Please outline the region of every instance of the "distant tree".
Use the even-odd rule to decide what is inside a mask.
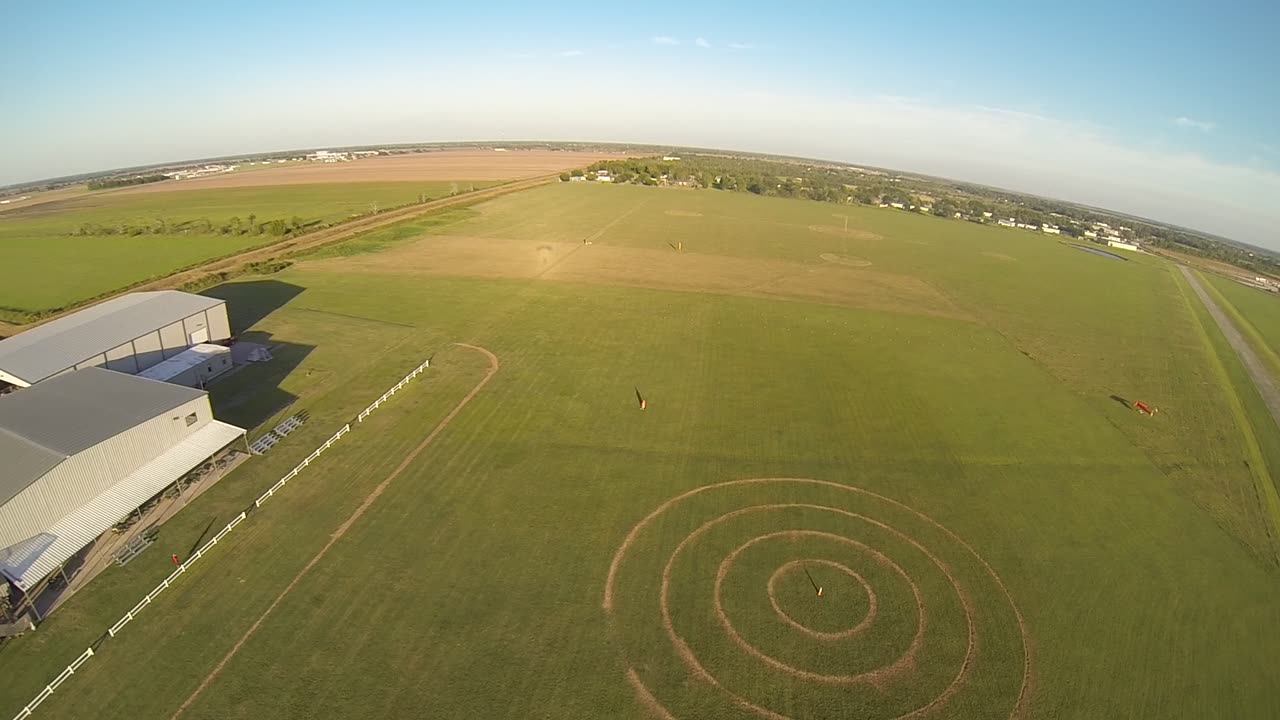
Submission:
[[[252,233],[257,234],[261,232],[261,229],[257,226],[256,219],[257,215],[252,213],[248,215],[249,231]]]
[[[290,227],[293,232],[297,232],[303,230],[305,227],[305,221],[299,216],[294,215],[290,222]]]
[[[566,172],[562,172],[559,177],[561,182],[569,182],[571,177],[570,173]],[[418,201],[421,202],[421,200]]]
[[[285,234],[286,228],[285,220],[276,219],[269,222],[269,231],[271,235],[278,236]]]
[[[239,216],[235,216],[230,219],[230,225],[235,234],[238,235],[243,234],[243,222]]]

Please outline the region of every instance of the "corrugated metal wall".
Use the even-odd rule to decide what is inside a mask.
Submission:
[[[182,320],[158,330],[163,353],[165,360],[187,349],[187,339]]]
[[[126,373],[136,374],[184,351],[193,345],[203,342],[216,343],[231,337],[226,303],[200,312],[135,339],[108,352],[78,363],[74,369],[99,366]]]
[[[212,412],[208,397],[204,395],[78,454],[62,463],[0,508],[0,548],[6,547],[43,531],[69,512],[116,483],[145,463],[155,458],[211,421]],[[186,417],[193,414],[197,417],[195,423],[187,426]]]
[[[165,359],[158,332],[133,340],[133,346],[139,372],[157,364]]]
[[[206,312],[210,334],[210,342],[216,342],[227,339],[231,337],[231,330],[228,317],[228,312],[226,302],[216,307],[208,309]]]

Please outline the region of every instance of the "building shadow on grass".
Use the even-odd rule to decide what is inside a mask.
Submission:
[[[272,279],[233,281],[207,289],[200,294],[227,301],[228,313],[233,333],[238,336],[278,309],[286,305],[303,292],[306,288]]]
[[[250,331],[240,335],[233,349],[233,358],[241,355],[236,349],[253,346],[266,349],[271,359],[257,362],[238,361],[233,371],[207,386],[215,417],[248,430],[251,438],[257,435],[254,431],[258,426],[295,403],[298,397],[281,388],[281,384],[305,359],[315,348],[311,345],[278,341],[268,332]]]

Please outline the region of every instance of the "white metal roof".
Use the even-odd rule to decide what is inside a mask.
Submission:
[[[191,368],[206,362],[216,355],[227,355],[231,352],[228,347],[212,344],[200,344],[192,347],[139,373],[137,376],[153,380],[166,381]]]
[[[0,477],[0,503],[6,502],[65,459],[172,409],[205,395],[204,391],[142,378],[97,367],[91,367],[62,375],[29,388],[0,397],[0,462],[4,463]]]
[[[61,519],[44,532],[0,551],[0,571],[24,590],[37,583],[136,508],[244,434],[243,429],[213,419],[201,429]]]
[[[178,291],[166,290],[126,294],[38,326],[14,336],[0,341],[0,371],[19,379],[28,384],[34,384],[87,360],[201,311],[224,304],[223,300]]]

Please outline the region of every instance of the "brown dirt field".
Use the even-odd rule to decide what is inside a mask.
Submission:
[[[595,244],[535,242],[452,236],[430,237],[379,253],[307,262],[307,268],[320,271],[353,272],[421,273],[430,275],[492,278],[511,277],[709,293],[801,301],[973,321],[973,317],[927,283],[906,275],[867,270],[854,274],[841,267],[813,265],[783,260],[727,257]]]
[[[310,249],[339,242],[355,235],[448,207],[469,205],[488,199],[553,182],[555,178],[534,178],[500,185],[473,192],[389,211],[374,216],[354,220],[323,230],[251,249],[230,257],[211,261],[203,265],[136,286],[122,289],[116,294],[182,287],[186,283],[219,271],[235,269],[251,261],[283,258]],[[107,299],[102,298],[93,302],[74,306],[63,312],[23,326],[0,322],[0,335],[7,336],[77,311],[83,307]]]
[[[699,212],[672,209],[664,211],[666,215],[678,217],[701,217],[704,215]]]
[[[872,265],[872,262],[853,256],[845,255],[841,255],[833,253],[824,253],[819,257],[824,261],[835,264],[853,267],[864,267]]]
[[[617,154],[538,150],[499,152],[477,150],[448,150],[433,152],[377,157],[341,163],[294,163],[247,172],[237,172],[187,180],[157,183],[126,188],[116,192],[122,194],[299,184],[444,180],[507,180],[529,178],[581,167],[602,159],[622,157]]]
[[[9,204],[0,205],[0,214],[19,209],[51,202],[63,201],[85,195],[89,192],[82,184],[48,191],[32,193],[20,193],[14,197],[21,197],[25,195],[30,195],[26,200],[12,200]]]

